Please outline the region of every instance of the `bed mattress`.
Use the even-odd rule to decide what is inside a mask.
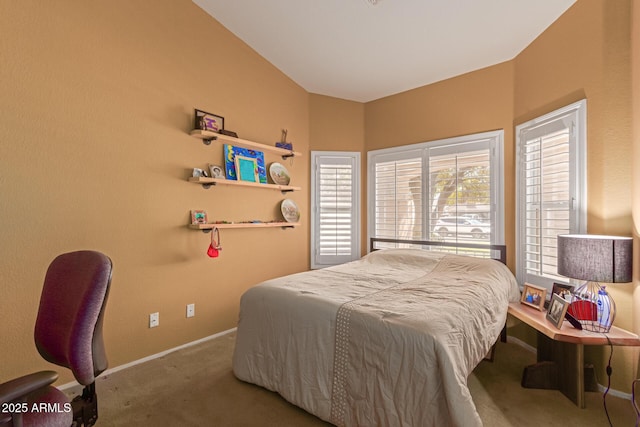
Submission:
[[[515,279],[507,267],[497,261],[412,249],[390,249],[374,252],[357,261],[330,268],[295,274],[263,282],[244,293],[241,302],[236,344],[233,359],[233,371],[237,378],[277,392],[287,400],[324,420],[339,426],[477,426],[482,424],[467,386],[467,377],[488,352],[505,324],[508,303],[519,300],[519,291]]]

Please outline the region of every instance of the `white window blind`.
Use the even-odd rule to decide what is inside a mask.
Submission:
[[[373,201],[375,212],[375,236],[383,238],[404,239],[422,239],[422,159],[419,157],[406,159],[385,161],[375,164],[375,196]]]
[[[585,166],[584,150],[586,131],[586,103],[582,101],[517,127],[518,163],[518,245],[517,249],[518,267],[518,278],[521,283],[527,282],[551,288],[554,281],[566,282],[567,279],[557,274],[557,234],[578,233],[586,231],[585,210],[586,201]]]
[[[474,243],[503,243],[503,183],[502,130],[368,152],[369,173],[369,237],[410,240],[423,240],[464,241]],[[398,246],[390,243],[378,242],[375,247],[381,248]]]
[[[312,221],[312,268],[319,268],[351,261],[360,257],[359,218],[359,167],[360,161],[359,153],[312,152],[312,186],[313,190]]]
[[[461,145],[452,150],[447,148],[430,150],[429,162],[430,180],[430,187],[429,204],[431,208],[430,225],[436,238],[447,241],[472,241],[476,243],[489,243],[491,239],[491,233],[493,218],[491,210],[491,164],[490,150],[487,144],[483,142]]]

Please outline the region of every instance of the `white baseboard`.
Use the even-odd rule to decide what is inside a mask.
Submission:
[[[626,393],[613,389],[609,389],[608,395],[614,396],[620,398],[632,401],[632,394],[628,393]],[[598,386],[599,392],[603,394],[606,391],[606,387],[600,384],[598,384]]]
[[[533,353],[536,353],[536,348],[532,346],[517,338],[510,336],[507,337],[507,342],[512,343],[521,347]],[[609,389],[608,395],[612,395],[613,396],[631,401],[632,399],[632,394],[623,392],[613,389]],[[598,383],[598,388],[600,393],[604,393],[606,391],[606,387]]]
[[[176,351],[196,345],[231,333],[236,331],[237,328],[233,328],[228,330],[205,337],[161,352],[112,368],[104,371],[101,375],[109,375],[122,370],[147,362],[164,356]],[[73,381],[56,387],[64,391],[75,387],[82,387],[77,381]]]
[[[507,336],[507,341],[508,343],[512,343],[521,347],[530,352],[535,354],[536,352],[536,348],[530,345],[519,339],[512,336]]]

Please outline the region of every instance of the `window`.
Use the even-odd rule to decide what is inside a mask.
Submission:
[[[369,237],[416,240],[440,240],[450,242],[494,243],[499,244],[503,242],[503,130],[368,152],[369,198]],[[380,243],[376,247],[387,247],[395,245]]]
[[[526,282],[551,288],[554,281],[566,282],[567,279],[557,274],[557,235],[568,233],[585,233],[586,226],[586,99],[523,124],[516,127],[517,160],[517,276],[520,283]]]
[[[430,221],[430,228],[436,236],[444,240],[470,238],[486,243],[490,243],[492,217],[490,207],[491,203],[490,148],[484,141],[470,144],[459,144],[430,149],[429,162],[429,203],[432,213]]]
[[[380,156],[379,161],[373,165],[376,182],[374,189],[374,232],[373,236],[385,238],[404,239],[419,239],[423,237],[422,192],[422,159],[419,152],[407,152],[400,155]]]
[[[360,258],[360,199],[359,195],[360,159],[360,153],[354,152],[319,152],[313,151],[311,155],[312,165],[312,197],[311,268],[319,268],[339,264]]]

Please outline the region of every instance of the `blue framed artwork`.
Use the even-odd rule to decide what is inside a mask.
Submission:
[[[258,182],[266,184],[267,182],[267,173],[265,165],[264,154],[263,152],[225,144],[223,146],[223,150],[225,162],[225,166],[226,178],[232,180],[238,180],[238,175],[236,169],[235,157],[240,156],[245,158],[256,159]]]
[[[250,158],[238,155],[235,155],[234,159],[235,163],[235,167],[238,180],[245,181],[254,182],[259,183],[259,175],[257,169],[257,162],[255,158]]]

